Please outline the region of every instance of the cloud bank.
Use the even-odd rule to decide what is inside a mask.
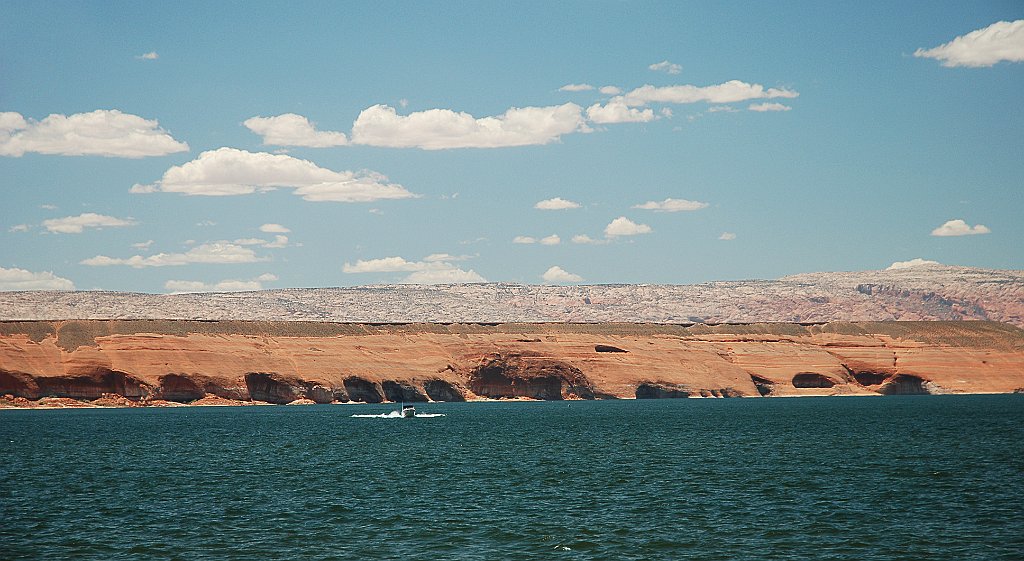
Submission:
[[[243,125],[254,133],[262,136],[264,145],[322,147],[342,146],[348,143],[345,133],[328,131],[318,131],[313,124],[306,117],[292,113],[288,113],[270,117],[253,117],[244,121]]]
[[[0,291],[24,291],[47,290],[74,290],[74,284],[70,280],[56,276],[51,272],[34,272],[18,268],[6,268],[0,267]]]
[[[151,185],[136,185],[131,188],[132,193],[172,192],[196,196],[223,196],[242,195],[279,188],[290,188],[305,200],[320,202],[370,202],[385,199],[404,199],[417,197],[399,184],[387,182],[387,176],[371,171],[335,171],[320,167],[312,162],[281,154],[255,153],[232,148],[223,147],[218,149],[204,152],[195,160],[168,169],[159,181]]]
[[[434,150],[461,148],[492,148],[548,144],[557,141],[564,135],[587,130],[581,107],[571,102],[558,106],[513,108],[498,116],[477,118],[465,112],[457,112],[446,109],[432,109],[399,116],[395,109],[386,105],[375,105],[361,112],[352,127],[352,143],[372,146]]]
[[[135,220],[128,219],[120,219],[115,217],[92,213],[84,213],[77,216],[72,216],[60,218],[44,220],[42,224],[49,232],[56,233],[82,233],[86,228],[122,227],[131,226],[136,224]]]
[[[348,274],[371,273],[410,272],[401,282],[411,284],[441,284],[464,283],[480,283],[487,282],[485,278],[472,270],[463,270],[447,260],[442,260],[441,257],[451,257],[444,254],[434,254],[421,261],[409,261],[399,256],[365,260],[357,260],[355,264],[344,263],[343,272]]]
[[[109,157],[136,158],[165,155],[189,150],[188,144],[176,140],[168,133],[159,127],[158,122],[115,110],[98,110],[88,113],[81,113],[69,115],[52,114],[39,121],[24,118],[21,114],[14,112],[0,112],[0,156],[20,157],[26,153],[34,153],[71,156],[85,156],[89,155]]]
[[[931,232],[932,236],[944,237],[988,234],[992,231],[985,226],[980,224],[973,226],[968,225],[963,219],[954,219],[946,222]]]
[[[973,31],[942,45],[929,49],[918,48],[913,55],[920,58],[930,58],[938,60],[946,67],[990,67],[1001,61],[1014,62],[1024,62],[1024,20],[1017,20],[1012,22],[1002,21],[994,23],[987,27]]]
[[[233,243],[217,242],[200,245],[184,253],[159,253],[146,257],[139,255],[132,256],[128,258],[116,258],[100,255],[83,260],[81,264],[89,266],[106,266],[123,265],[135,268],[173,266],[179,266],[191,264],[229,264],[252,263],[267,260],[264,258],[258,257],[252,249]]]

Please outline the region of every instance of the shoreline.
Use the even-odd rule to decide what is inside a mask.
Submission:
[[[299,400],[289,403],[280,404],[261,401],[246,401],[215,398],[202,403],[194,402],[186,403],[161,400],[145,402],[133,402],[124,398],[125,404],[117,404],[106,401],[99,404],[94,403],[105,398],[92,401],[61,397],[51,397],[38,400],[26,400],[22,398],[9,399],[3,395],[0,399],[0,411],[36,410],[97,409],[145,409],[211,407],[286,407],[319,405],[346,406],[396,405],[402,402],[386,401],[373,403],[352,401],[344,402],[318,403],[308,400]],[[478,398],[449,402],[444,401],[408,402],[427,405],[453,403],[526,403],[590,401],[644,401],[724,399],[733,399],[728,397],[719,397],[691,396],[689,397],[645,399],[632,397],[616,398],[547,400],[525,397],[492,399],[488,398]],[[741,396],[740,399],[776,398],[780,399],[795,398],[838,398],[861,397],[883,398],[888,396],[876,393],[838,393],[832,394],[761,396]],[[900,394],[900,395],[941,396],[993,395],[1016,395],[1024,393],[1019,391],[1009,392],[954,392],[938,394]],[[40,404],[41,401],[53,401],[58,403],[48,403]]]

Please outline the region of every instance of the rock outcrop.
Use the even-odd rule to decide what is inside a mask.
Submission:
[[[200,404],[465,401],[476,399],[576,399],[938,394],[945,393],[1009,393],[1024,388],[1024,329],[993,322],[915,322],[713,325],[612,324],[343,324],[314,322],[102,321],[0,322],[0,397],[0,407],[45,402],[66,407],[84,401],[102,405],[196,403]]]

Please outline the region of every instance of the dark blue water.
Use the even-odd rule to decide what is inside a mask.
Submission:
[[[351,418],[351,414],[389,411],[391,406],[348,406],[0,411],[0,559],[678,559],[1019,560],[1024,558],[1024,396],[896,396],[881,398],[833,398],[440,404],[419,407],[446,417],[407,420]]]

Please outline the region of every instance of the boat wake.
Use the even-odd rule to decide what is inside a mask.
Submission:
[[[391,412],[379,414],[354,414],[350,417],[357,418],[370,418],[393,419],[399,419],[404,418],[400,411],[391,411]],[[445,416],[445,414],[435,413],[416,413],[413,418],[432,418]]]

